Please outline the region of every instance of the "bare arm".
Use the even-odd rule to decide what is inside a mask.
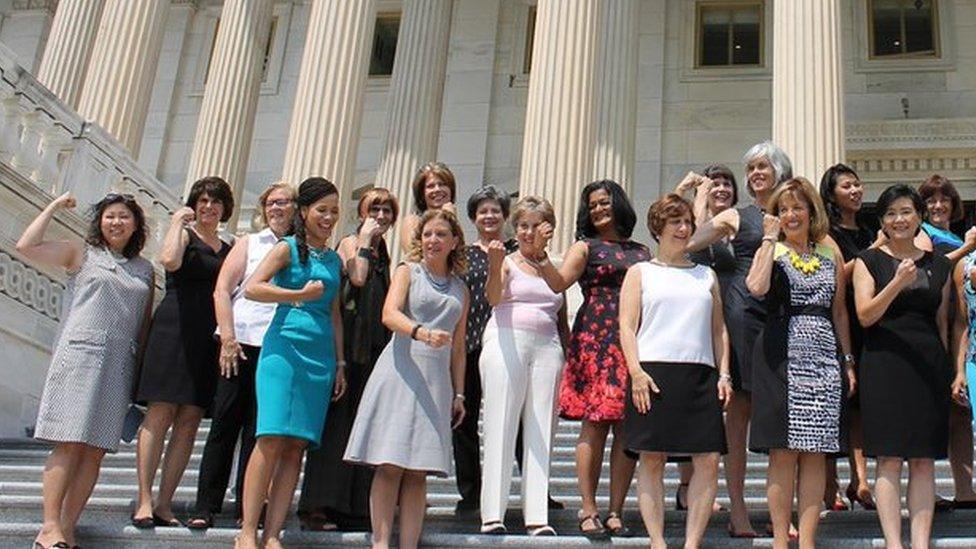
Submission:
[[[710,219],[699,225],[686,247],[686,251],[690,252],[699,251],[724,238],[731,237],[737,233],[739,225],[739,211],[733,208],[730,208],[718,214]]]
[[[353,286],[362,287],[368,277],[371,259],[359,255],[359,249],[371,249],[373,240],[381,232],[380,225],[372,218],[367,218],[363,223],[357,235],[344,238],[340,243],[338,251],[345,271],[350,282]]]
[[[914,269],[910,279],[903,280],[899,279],[897,274],[880,292],[875,293],[875,281],[862,260],[858,259],[855,265],[853,281],[854,285],[855,307],[860,324],[865,327],[875,324],[883,315],[902,289],[914,280]],[[903,268],[900,264],[899,269]]]
[[[951,281],[947,280],[944,285],[941,292],[942,296],[940,306],[937,312],[937,324],[939,331],[940,338],[944,347],[947,351],[950,349],[949,342],[948,312],[950,304],[950,289]]]
[[[850,322],[846,299],[846,277],[843,267],[843,256],[836,244],[831,240],[827,243],[833,250],[835,263],[838,267],[835,274],[836,280],[835,292],[832,303],[832,318],[835,332],[842,355],[846,357],[852,354],[850,331]],[[854,396],[857,384],[854,361],[848,361],[844,359],[841,364],[848,381],[848,397]]]
[[[184,251],[189,242],[189,237],[184,229],[193,220],[195,215],[193,209],[188,207],[180,207],[173,215],[167,232],[164,237],[157,259],[166,271],[171,272],[177,271],[181,267]]]
[[[265,257],[245,285],[245,297],[253,301],[273,303],[305,301],[315,299],[321,296],[324,289],[321,281],[310,281],[303,290],[294,290],[282,288],[270,282],[271,278],[279,271],[290,264],[290,251],[288,242],[278,242]]]
[[[416,322],[403,313],[410,285],[410,266],[401,263],[395,270],[392,277],[391,284],[382,311],[382,322],[390,331],[410,336]]]
[[[641,283],[641,273],[639,265],[633,265],[628,269],[621,287],[619,307],[619,333],[621,349],[624,356],[631,379],[631,396],[635,407],[639,413],[643,414],[650,410],[654,396],[660,392],[651,376],[644,371],[640,363],[636,335],[641,319],[642,288]]]
[[[965,234],[962,246],[946,254],[946,256],[954,266],[960,260],[971,252],[976,248],[976,227],[971,227]]]
[[[30,260],[45,265],[61,267],[70,272],[75,271],[80,267],[84,257],[84,249],[83,244],[66,240],[50,241],[45,241],[44,236],[51,220],[58,211],[75,207],[75,201],[69,193],[65,193],[46,206],[28,226],[16,244],[16,250]]]
[[[490,242],[488,251],[489,261],[488,277],[486,283],[485,290],[486,298],[490,306],[495,307],[502,301],[504,285],[508,274],[508,265],[504,262],[505,254],[504,244],[497,240]]]
[[[142,324],[139,331],[138,348],[138,352],[137,356],[140,364],[148,341],[148,337],[151,325],[152,315],[154,302],[155,286],[155,269],[151,273],[149,281],[149,293],[143,317]]]
[[[540,262],[540,274],[554,293],[562,293],[578,280],[584,271],[588,257],[588,246],[585,242],[579,241],[572,245],[566,253],[564,260],[558,269],[549,261]]]
[[[343,324],[340,307],[340,294],[338,291],[331,304],[331,320],[333,332],[333,337],[336,359],[336,375],[333,390],[332,401],[340,399],[345,394],[347,387]]]
[[[557,314],[557,329],[562,347],[563,347],[564,353],[568,350],[570,337],[571,334],[568,322],[568,310],[564,294],[563,304]]]
[[[228,378],[238,373],[238,359],[247,358],[236,338],[233,315],[232,296],[234,292],[241,283],[245,273],[247,260],[248,236],[244,235],[237,240],[225,259],[218,275],[213,296],[217,323],[219,331],[221,344],[219,358],[220,374]]]
[[[470,300],[467,288],[465,288],[462,306],[462,313],[454,329],[451,353],[451,373],[453,390],[455,395],[464,395],[465,391],[466,349],[465,345],[467,317]],[[461,422],[465,414],[465,410],[462,399],[455,397],[452,412],[452,427],[457,427]]]
[[[953,276],[957,297],[957,306],[953,329],[953,356],[955,360],[955,378],[952,388],[953,397],[960,400],[964,394],[967,385],[966,374],[966,360],[969,346],[968,325],[968,310],[967,301],[965,297],[966,285],[964,273],[965,262],[958,262],[954,270]]]
[[[712,330],[712,343],[713,351],[717,367],[720,375],[729,375],[730,371],[730,345],[728,332],[724,320],[724,313],[720,287],[716,278],[713,274],[713,284],[711,288],[712,299],[713,299],[711,324]]]

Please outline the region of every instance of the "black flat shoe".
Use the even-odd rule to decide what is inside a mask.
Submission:
[[[620,515],[615,512],[609,512],[604,522],[604,526],[607,532],[613,537],[629,537],[633,535],[632,531],[625,525]],[[609,521],[612,519],[616,519],[621,525],[616,528],[609,526]]]
[[[183,525],[179,520],[175,518],[169,519],[165,519],[158,515],[154,512],[152,516],[152,520],[154,525],[158,527],[182,527]]]
[[[130,519],[131,524],[138,529],[150,529],[155,527],[155,522],[153,517],[145,517],[137,518],[133,515]]]
[[[213,515],[208,513],[209,514],[203,514],[192,517],[187,521],[186,526],[188,529],[195,530],[207,530],[213,526]]]

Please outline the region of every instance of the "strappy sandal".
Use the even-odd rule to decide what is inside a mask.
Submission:
[[[213,516],[211,513],[207,513],[191,517],[186,524],[186,528],[193,530],[206,530],[213,527]]]
[[[494,521],[483,524],[480,529],[481,534],[488,535],[503,535],[507,533],[507,529],[503,523],[499,521]]]
[[[599,516],[599,514],[585,515],[580,511],[578,516],[579,520],[579,530],[583,536],[589,539],[603,539],[607,537],[607,531],[602,522]],[[584,525],[589,521],[594,528],[589,529],[584,529]]]
[[[555,530],[552,526],[548,525],[541,525],[543,526],[527,527],[526,530],[527,534],[531,537],[541,537],[556,536],[557,534]]]
[[[609,512],[604,522],[605,528],[610,535],[614,537],[630,537],[632,534],[631,530],[625,525],[619,513],[615,512]],[[619,522],[619,526],[615,528],[609,526],[609,521],[614,519]]]

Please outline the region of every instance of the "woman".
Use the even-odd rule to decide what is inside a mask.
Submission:
[[[918,193],[906,185],[896,185],[886,189],[878,199],[877,208],[886,242],[876,248],[862,252],[855,264],[853,281],[857,314],[864,331],[860,375],[860,398],[866,455],[877,458],[875,492],[878,513],[887,548],[901,548],[900,488],[903,459],[909,463],[908,508],[911,519],[911,547],[928,547],[935,498],[934,459],[945,459],[947,452],[951,373],[946,348],[950,261],[941,254],[921,250],[913,243],[921,225],[925,205]]]
[[[849,320],[852,356],[857,360],[861,355],[863,336],[863,329],[857,319],[853,292],[852,277],[855,259],[860,252],[871,247],[876,235],[859,220],[858,213],[861,208],[863,196],[863,187],[856,172],[845,164],[837,164],[825,170],[820,183],[820,195],[830,222],[829,235],[839,247],[844,259],[845,297]],[[847,446],[851,475],[845,492],[852,509],[856,501],[866,510],[876,509],[867,477],[867,461],[863,452],[863,437],[859,400],[856,393],[846,404],[842,414],[842,433],[846,431]],[[840,496],[835,457],[828,457],[824,498],[825,508],[832,510],[844,510],[849,509]]]
[[[964,297],[958,301],[954,325],[954,341],[956,341],[956,377],[953,384],[953,398],[968,409],[976,421],[976,411],[973,407],[973,402],[976,402],[976,285],[974,285],[974,269],[976,269],[976,252],[972,252],[960,261],[954,270],[953,278],[956,294]]]
[[[244,549],[258,548],[257,529],[262,506],[268,500],[261,547],[281,547],[279,536],[293,497],[306,447],[318,448],[330,400],[338,400],[346,390],[343,330],[337,297],[340,279],[340,257],[327,246],[333,229],[339,219],[339,192],[332,183],[320,177],[311,177],[299,186],[297,201],[298,211],[293,220],[294,234],[277,243],[261,262],[245,286],[245,297],[253,301],[278,304],[264,339],[255,378],[257,403],[256,443],[245,473],[243,521],[235,546]]]
[[[715,164],[705,168],[701,175],[690,171],[675,189],[675,193],[684,198],[688,191],[694,189],[693,213],[696,223],[701,223],[738,204],[738,194],[735,176],[727,166]],[[688,255],[694,263],[710,267],[717,277],[721,294],[724,302],[736,273],[736,259],[728,238],[723,238],[703,249]],[[693,471],[693,464],[685,458],[679,458],[680,481],[675,496],[675,510],[687,510],[687,494]],[[727,510],[716,502],[713,506],[713,511]],[[726,453],[726,470],[729,471],[733,468]],[[734,354],[730,359],[730,363],[735,359]]]
[[[842,370],[838,355],[843,355],[843,367],[851,392],[855,385],[850,347],[841,253],[824,243],[828,230],[828,219],[816,190],[807,179],[796,177],[781,184],[768,199],[767,209],[777,215],[765,214],[763,239],[746,279],[746,285],[752,295],[765,301],[768,319],[755,345],[752,376],[753,398],[749,449],[769,453],[767,496],[776,547],[788,547],[794,486],[797,490],[800,548],[814,548],[825,481],[825,453],[840,451],[840,414],[843,395]]]
[[[489,273],[485,293],[493,311],[484,333],[484,351],[481,355],[479,367],[484,394],[485,440],[481,499],[482,533],[505,534],[504,518],[508,504],[512,470],[511,461],[520,424],[523,432],[522,441],[525,449],[521,483],[525,525],[529,536],[556,535],[555,531],[548,523],[548,487],[551,447],[556,423],[555,398],[564,359],[563,347],[569,333],[564,296],[553,292],[542,278],[534,259],[538,254],[535,233],[543,222],[555,227],[555,215],[551,204],[543,198],[528,196],[518,202],[513,212],[512,221],[518,243],[518,251],[507,255],[506,246],[497,240],[488,243]]]
[[[725,460],[728,491],[730,499],[730,515],[729,536],[736,538],[753,538],[757,535],[751,524],[744,497],[744,487],[746,468],[746,444],[751,406],[752,347],[766,319],[766,310],[762,300],[752,296],[744,282],[763,237],[763,216],[769,197],[780,183],[792,177],[792,166],[786,152],[767,140],[754,146],[744,156],[748,192],[753,198],[753,203],[743,207],[727,209],[700,225],[688,243],[688,251],[699,251],[724,239],[730,240],[736,263],[735,274],[724,297],[724,304],[732,354],[730,363],[733,387],[737,395],[732,401],[726,415],[726,431],[729,450]]]
[[[148,410],[139,433],[137,452],[138,500],[131,521],[136,528],[150,528],[154,526],[182,526],[172,512],[172,499],[189,459],[199,424],[204,412],[213,403],[218,377],[216,340],[213,336],[216,324],[213,296],[219,271],[231,247],[218,237],[218,226],[233,214],[234,202],[230,186],[219,177],[205,177],[192,184],[185,206],[175,211],[157,258],[166,271],[166,294],[154,313],[136,397],[137,401],[148,403]],[[154,506],[152,489],[166,434],[173,427],[167,446],[158,496]]]
[[[954,267],[964,257],[976,249],[976,227],[969,228],[963,240],[951,231],[950,224],[963,221],[964,213],[962,201],[952,182],[940,175],[934,174],[921,184],[918,191],[926,207],[926,221],[922,225],[922,231],[916,238],[916,245],[923,250],[930,250],[945,255]],[[950,406],[949,427],[950,431],[949,448],[949,459],[953,476],[955,496],[953,500],[947,500],[937,496],[936,511],[945,511],[955,508],[964,509],[976,509],[976,494],[973,490],[973,430],[970,409],[954,402]],[[948,307],[948,326],[954,326],[958,299],[954,287],[950,287],[950,301]]]
[[[628,535],[629,531],[622,520],[622,509],[633,475],[635,462],[626,455],[621,422],[624,415],[627,380],[626,363],[619,347],[618,314],[619,290],[627,269],[632,265],[651,258],[645,245],[629,240],[636,222],[636,215],[623,189],[616,182],[605,180],[588,184],[582,190],[576,222],[576,242],[566,252],[562,265],[557,269],[549,260],[545,250],[553,233],[552,225],[543,222],[537,232],[540,273],[554,293],[561,293],[578,280],[585,300],[577,313],[567,351],[568,358],[559,390],[560,415],[564,418],[583,422],[576,448],[576,463],[582,507],[579,513],[579,527],[584,536]],[[615,430],[610,461],[610,507],[605,526],[600,518],[596,502],[596,493],[606,440],[611,427]]]
[[[481,374],[478,365],[482,349],[482,336],[492,311],[485,294],[485,289],[489,274],[489,247],[492,242],[502,242],[504,225],[509,216],[510,201],[509,196],[489,184],[475,191],[467,201],[467,213],[478,232],[477,240],[463,249],[467,259],[467,271],[461,276],[468,288],[470,306],[467,318],[466,335],[465,397],[466,407],[465,419],[453,432],[453,446],[457,484],[461,499],[456,506],[456,514],[461,515],[479,510],[482,490],[481,448],[478,423],[482,396]],[[510,254],[518,247],[514,239],[504,240],[503,249]]]
[[[338,251],[343,266],[340,293],[340,310],[342,314],[344,345],[349,363],[347,370],[347,395],[332,406],[325,423],[322,448],[308,452],[299,508],[304,527],[311,530],[350,529],[363,530],[369,527],[369,495],[373,472],[369,468],[345,464],[342,459],[363,391],[378,358],[392,335],[381,323],[382,307],[390,285],[390,259],[384,235],[396,220],[399,210],[395,196],[388,189],[374,188],[363,193],[357,208],[360,224],[356,233],[348,235],[339,242]]]
[[[258,209],[262,231],[238,238],[220,269],[213,298],[220,342],[219,366],[220,372],[212,411],[213,417],[201,460],[194,514],[186,525],[192,529],[207,529],[213,525],[213,514],[221,512],[234,459],[235,448],[240,438],[240,447],[235,485],[235,518],[240,520],[242,515],[244,472],[255,441],[256,403],[254,385],[257,362],[264,337],[275,310],[274,304],[254,302],[245,298],[243,288],[262,260],[279,240],[291,233],[296,194],[292,186],[284,182],[272,183],[258,198]]]
[[[411,185],[413,199],[416,213],[407,215],[404,219],[400,229],[400,245],[402,253],[406,255],[410,253],[412,239],[421,216],[428,210],[436,210],[443,209],[457,216],[455,204],[456,190],[456,183],[454,175],[445,163],[437,162],[429,162],[419,169]]]
[[[732,397],[731,377],[729,373],[728,336],[724,324],[720,287],[714,272],[708,267],[693,263],[685,257],[685,246],[695,229],[691,204],[676,194],[670,194],[651,205],[648,212],[648,228],[659,245],[656,257],[648,262],[638,263],[628,269],[620,295],[620,341],[630,374],[631,398],[628,402],[624,425],[628,451],[639,452],[638,501],[643,521],[651,539],[651,547],[665,548],[663,474],[668,455],[691,457],[693,466],[688,492],[690,508],[686,518],[685,547],[699,548],[711,514],[717,489],[719,455],[726,450],[722,410]]]
[[[417,547],[422,528],[426,504],[426,475],[446,477],[450,468],[451,432],[464,418],[464,349],[468,291],[458,275],[465,269],[463,233],[454,215],[444,210],[428,210],[421,218],[414,233],[408,262],[396,268],[383,310],[383,324],[395,334],[382,353],[366,386],[344,457],[346,461],[375,467],[370,499],[373,548],[389,548],[395,510],[399,503],[399,548],[410,549]]]
[[[153,300],[154,272],[151,263],[140,256],[146,237],[145,217],[142,210],[131,196],[111,193],[95,204],[84,243],[60,240],[45,240],[45,232],[56,213],[75,207],[75,199],[67,192],[50,203],[25,230],[15,246],[18,252],[35,263],[66,270],[67,279],[59,336],[56,341],[40,404],[34,438],[55,443],[43,473],[43,525],[34,542],[34,549],[74,546],[76,525],[98,478],[101,462],[105,453],[117,451],[131,395],[137,360],[145,342]]]

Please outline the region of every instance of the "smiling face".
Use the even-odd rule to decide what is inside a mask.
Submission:
[[[320,242],[325,242],[330,238],[333,230],[339,218],[339,198],[338,194],[329,194],[306,207],[302,207],[302,213],[305,220],[306,233],[310,240],[313,239]]]
[[[772,164],[767,157],[762,156],[754,159],[749,162],[746,167],[747,183],[755,194],[761,194],[772,190],[776,185],[776,180],[775,171]]]
[[[920,213],[915,208],[913,201],[908,197],[901,197],[892,201],[882,216],[882,228],[884,232],[890,240],[912,240],[917,233],[921,223]]]
[[[391,226],[395,218],[392,206],[388,203],[378,202],[374,202],[369,207],[366,213],[367,217],[374,219],[384,232]]]
[[[436,174],[430,174],[426,179],[424,186],[424,197],[427,209],[438,209],[452,200],[451,191],[450,186]]]
[[[686,244],[693,234],[695,229],[691,213],[686,207],[680,214],[666,219],[664,224],[658,237],[659,243],[659,247],[666,250],[671,249],[684,249]]]
[[[596,189],[588,195],[587,202],[590,220],[594,228],[600,233],[604,233],[613,230],[614,226],[612,197],[605,189]]]
[[[224,208],[223,202],[204,192],[197,200],[194,209],[196,222],[203,225],[216,226],[220,221],[223,216]]]
[[[458,247],[459,237],[453,233],[451,225],[448,221],[438,218],[431,218],[423,227],[421,231],[421,247],[423,259],[429,264],[435,264],[446,263],[450,252]]]
[[[535,238],[538,228],[545,220],[542,212],[536,211],[524,211],[515,222],[515,228],[516,238],[520,251],[525,255],[529,257],[534,256],[538,250],[536,249]]]
[[[102,236],[107,246],[118,254],[122,252],[136,230],[136,221],[133,213],[124,203],[114,203],[105,208],[101,215],[100,226]]]
[[[708,194],[708,207],[713,215],[732,207],[734,198],[734,192],[733,183],[726,177],[719,175],[712,178],[713,185]]]
[[[801,240],[805,239],[809,236],[810,226],[810,206],[803,200],[799,198],[794,193],[784,194],[779,202],[777,209],[777,214],[780,220],[781,228],[787,239],[794,240]]]
[[[479,234],[483,238],[487,238],[491,239],[498,238],[504,223],[504,217],[502,208],[498,201],[491,199],[486,199],[479,202],[475,213],[474,224]]]
[[[952,199],[941,192],[937,191],[926,199],[925,202],[929,222],[934,225],[948,230],[953,213],[952,208]]]
[[[861,209],[863,197],[863,187],[858,178],[851,174],[844,173],[837,177],[836,184],[834,190],[834,199],[839,209],[844,212],[856,213]]]
[[[279,237],[287,233],[288,229],[292,222],[296,207],[291,194],[283,189],[274,189],[266,198],[264,202],[264,214],[269,228]]]

